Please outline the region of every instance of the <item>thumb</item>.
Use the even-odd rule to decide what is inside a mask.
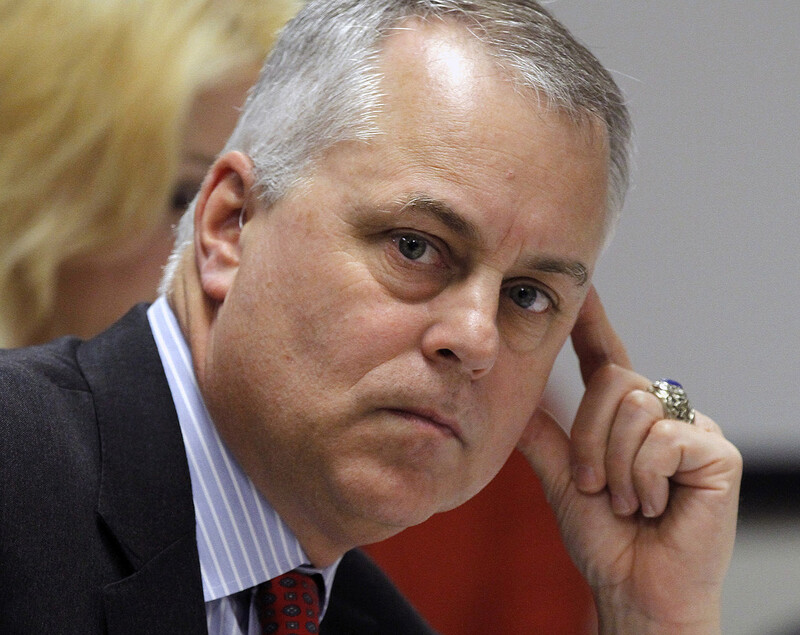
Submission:
[[[569,438],[552,414],[541,408],[537,408],[527,425],[517,445],[518,450],[523,454],[538,476],[551,506],[556,507],[566,493],[571,481],[569,446]]]

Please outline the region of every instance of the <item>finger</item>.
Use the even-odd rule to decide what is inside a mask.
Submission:
[[[569,441],[567,435],[552,415],[540,407],[536,409],[518,443],[517,447],[529,462],[539,478],[548,499],[554,506],[570,483],[569,456]]]
[[[594,372],[587,384],[585,393],[578,408],[570,434],[571,438],[571,464],[576,486],[584,493],[595,493],[603,489],[607,484],[606,459],[611,432],[621,404],[628,394],[637,390],[645,390],[649,384],[648,380],[634,372],[612,364],[601,368]]]
[[[610,432],[605,460],[608,487],[611,497],[612,510],[618,515],[627,516],[636,512],[640,503],[633,481],[633,468],[634,462],[653,424],[664,416],[662,406],[655,396],[644,391],[634,390],[626,395],[619,408]]]
[[[571,333],[572,344],[580,363],[581,373],[585,385],[597,370],[607,365],[614,364],[628,369],[632,368],[625,346],[611,325],[596,289],[592,286],[589,291]]]
[[[696,410],[695,415],[694,425],[701,429],[723,436],[724,435],[721,428],[712,419]]]
[[[657,421],[651,428],[634,462],[633,471],[634,486],[641,502],[642,514],[648,517],[655,517],[664,513],[670,499],[670,483],[702,491],[707,495],[720,494],[729,495],[732,481],[730,476],[741,470],[741,457],[737,450],[719,434],[702,427],[668,419]]]

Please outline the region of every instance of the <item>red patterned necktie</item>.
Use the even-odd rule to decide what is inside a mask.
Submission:
[[[264,635],[296,635],[315,634],[319,632],[319,619],[320,607],[318,586],[310,575],[294,570],[263,583],[257,587],[255,599],[257,613]]]

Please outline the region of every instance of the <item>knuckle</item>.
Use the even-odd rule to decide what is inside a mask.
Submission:
[[[743,464],[744,462],[743,457],[739,449],[730,442],[726,440],[725,443],[728,449],[729,460],[731,464],[737,471],[741,472],[743,468]]]
[[[620,411],[632,417],[656,419],[660,418],[662,410],[660,402],[652,395],[642,390],[636,389],[625,395],[620,406]]]
[[[688,425],[684,423],[669,419],[660,419],[652,425],[650,432],[650,438],[655,442],[666,445],[671,443],[675,440],[681,425],[682,426]]]

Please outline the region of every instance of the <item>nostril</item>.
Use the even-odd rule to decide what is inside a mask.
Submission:
[[[448,359],[456,359],[457,357],[455,353],[452,350],[444,348],[438,350],[437,353],[441,356]]]

